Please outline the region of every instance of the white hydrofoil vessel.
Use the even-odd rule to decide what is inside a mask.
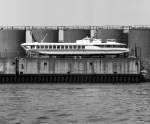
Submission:
[[[25,49],[27,53],[34,54],[54,55],[115,55],[129,52],[129,49],[126,44],[116,42],[116,40],[114,39],[107,39],[106,42],[102,42],[102,40],[101,39],[97,39],[91,38],[86,37],[81,40],[78,40],[74,43],[37,43],[39,42],[25,43],[21,44],[21,46]]]

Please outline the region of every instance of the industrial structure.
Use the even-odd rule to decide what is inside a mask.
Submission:
[[[75,40],[80,40],[85,37],[95,37],[103,40],[104,41],[108,39],[116,39],[118,43],[119,42],[124,43],[129,45],[130,49],[135,49],[135,46],[140,47],[141,51],[141,57],[146,58],[144,57],[149,57],[149,47],[150,31],[150,27],[148,26],[44,26],[46,27],[38,26],[23,26],[19,27],[9,26],[1,26],[0,29],[0,56],[5,58],[6,57],[24,56],[24,52],[20,46],[21,43],[30,42],[41,42],[45,43],[52,42],[56,43],[59,42],[64,42],[71,43],[77,41]]]
[[[26,41],[26,30],[15,29],[9,28],[10,29],[5,28],[1,28],[0,31],[0,57],[3,58],[12,58],[18,56],[19,56],[23,57],[25,54],[25,50],[24,52],[20,46],[20,44]]]
[[[58,32],[59,33],[57,29],[56,30],[54,29],[32,29],[31,32],[32,37],[34,42],[43,42],[41,43],[45,42],[43,43],[54,42],[58,42],[58,34],[59,36]]]
[[[73,81],[79,80],[77,78],[85,78],[83,82],[86,82],[87,78],[87,75],[97,75],[96,82],[106,82],[105,78],[101,78],[100,76],[113,77],[112,80],[119,82],[126,82],[125,77],[126,77],[128,82],[130,82],[130,77],[133,83],[135,81],[137,82],[141,80],[141,62],[144,63],[144,69],[149,71],[150,64],[149,59],[150,55],[149,51],[150,45],[150,26],[15,26],[17,27],[11,26],[0,26],[0,70],[1,76],[0,80],[3,82],[10,79],[18,81],[29,80],[24,77],[30,76],[31,72],[33,77],[37,75],[62,75],[62,74],[66,75],[64,82],[69,79],[69,75],[80,75],[74,79],[73,77],[69,80],[75,80]],[[102,39],[104,42],[108,39],[116,39],[117,42],[126,44],[130,49],[130,56],[123,58],[117,58],[113,59],[105,57],[101,58],[95,58],[91,60],[92,57],[86,58],[79,57],[71,58],[65,58],[61,59],[57,58],[44,58],[40,57],[32,58],[28,58],[26,53],[24,49],[19,45],[26,42],[30,43],[34,42],[45,43],[74,43],[78,40],[88,36],[89,37],[94,37],[98,39]],[[116,67],[122,69],[119,71],[114,71]],[[48,82],[48,77],[46,77],[42,80]],[[55,78],[50,80],[55,82]],[[12,74],[12,78],[8,77]],[[30,78],[30,81],[35,80]],[[61,82],[61,79],[58,80]],[[22,76],[22,78],[19,77]]]

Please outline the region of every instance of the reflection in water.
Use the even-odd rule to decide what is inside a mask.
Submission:
[[[141,84],[83,84],[79,85],[79,84],[22,84],[8,84],[0,85],[0,124],[60,124],[70,124],[74,123],[79,124],[87,123],[92,124],[120,124],[125,123],[123,124],[130,123],[135,124],[139,123],[148,124],[150,123],[150,83],[143,83]]]

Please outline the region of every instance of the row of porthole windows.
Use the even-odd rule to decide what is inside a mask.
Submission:
[[[47,46],[46,44],[45,46],[43,45],[38,46],[40,45],[35,46],[37,45],[33,45],[32,44],[31,49],[85,49],[85,46],[80,46],[78,45],[74,46],[76,45],[72,46],[74,45],[70,46],[72,45],[64,45],[66,46],[60,45],[62,46],[58,45],[59,46],[55,45],[51,45]]]

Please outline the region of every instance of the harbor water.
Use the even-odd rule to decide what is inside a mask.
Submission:
[[[141,83],[139,84],[0,84],[0,124],[150,124],[150,83]]]

